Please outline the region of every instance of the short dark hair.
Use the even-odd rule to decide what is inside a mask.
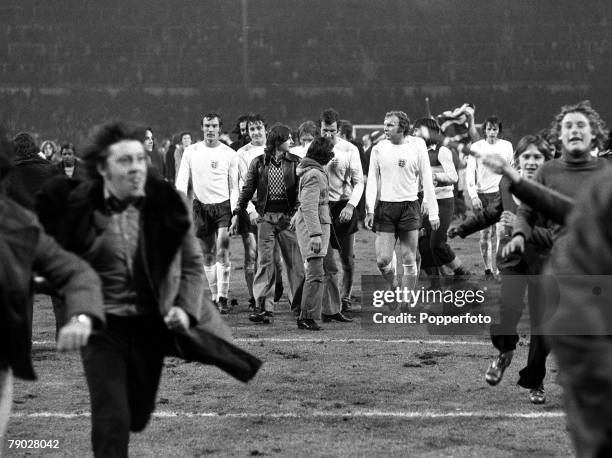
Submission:
[[[336,110],[332,108],[328,108],[321,113],[320,122],[329,125],[334,123],[338,123],[340,119],[340,115],[339,114]]]
[[[430,131],[433,131],[437,133],[440,133],[440,127],[437,121],[431,118],[420,118],[415,121],[414,126],[416,128],[423,126],[427,127]]]
[[[68,143],[63,143],[60,148],[60,156],[62,152],[67,149],[71,149],[76,156],[76,149],[73,143],[67,142]]]
[[[327,164],[334,156],[333,150],[334,146],[332,140],[326,137],[316,137],[310,145],[305,156],[314,160],[323,166]]]
[[[98,165],[104,165],[109,154],[109,148],[110,146],[123,140],[133,140],[141,142],[144,137],[144,130],[125,123],[120,121],[113,121],[102,125],[94,127],[87,145],[83,150],[82,159],[85,167],[90,177],[96,179],[101,177],[98,172]]]
[[[248,120],[249,114],[244,114],[240,116],[239,116],[232,131],[233,134],[241,136],[240,127],[240,123]]]
[[[353,136],[353,127],[352,123],[348,120],[340,120],[338,128],[340,135],[343,135],[348,141],[352,140]]]
[[[502,132],[502,123],[500,119],[496,116],[490,116],[485,119],[485,120],[483,124],[483,130],[487,130],[486,129],[487,124],[496,125],[498,128],[500,135]]]
[[[205,114],[204,114],[201,119],[201,125],[203,128],[204,119],[210,119],[217,118],[219,123],[219,127],[223,126],[223,122],[220,114],[219,114],[215,112],[210,112]]]
[[[32,135],[26,132],[20,132],[14,137],[12,141],[13,145],[13,149],[15,157],[20,158],[32,157],[37,156],[39,150],[34,139]]]
[[[183,137],[183,136],[188,135],[192,138],[193,141],[193,136],[191,132],[189,131],[184,131],[179,134],[178,141],[181,141]]]
[[[425,140],[428,147],[429,146],[438,143],[439,139],[434,137],[439,137],[441,130],[439,125],[437,121],[431,118],[420,118],[415,121],[414,126],[415,129],[419,128],[422,126],[426,127],[430,131],[430,138]],[[438,134],[437,136],[431,134]]]
[[[249,114],[246,120],[247,122],[247,128],[248,130],[248,125],[252,123],[253,124],[262,123],[264,126],[264,128],[267,128],[267,123],[263,115],[257,113],[255,114]]]

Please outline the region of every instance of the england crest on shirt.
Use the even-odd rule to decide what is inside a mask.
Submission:
[[[210,164],[212,169],[216,169],[218,166],[218,161],[214,160],[212,160]]]
[[[399,159],[398,161],[398,165],[400,168],[404,168],[406,165],[406,160],[404,159]]]

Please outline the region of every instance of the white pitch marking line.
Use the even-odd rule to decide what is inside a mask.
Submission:
[[[326,339],[318,338],[300,338],[296,339],[290,338],[237,338],[233,340],[236,342],[249,342],[256,343],[261,342],[284,343],[288,343],[292,342],[297,343],[302,342],[306,343],[310,342],[321,343],[344,343],[377,342],[382,343],[405,344],[436,345],[467,345],[488,346],[492,345],[488,342],[451,340],[452,341],[440,340],[412,339],[390,339],[368,338]],[[32,344],[38,346],[55,345],[55,341],[42,340],[44,341],[33,341]]]
[[[453,341],[437,340],[415,339],[391,339],[369,338],[324,339],[308,338],[296,339],[286,338],[236,338],[235,341],[240,342],[257,342],[261,341],[268,342],[336,342],[341,343],[364,342],[398,343],[421,344],[455,345],[479,345],[490,346],[490,342],[468,341]]]
[[[376,411],[333,412],[323,411],[306,412],[302,414],[293,412],[281,413],[234,413],[166,411],[154,412],[153,416],[159,418],[233,418],[244,419],[255,418],[260,419],[265,418],[276,419],[293,418],[297,419],[302,418],[392,418],[415,419],[462,418],[516,419],[564,418],[565,414],[561,411],[541,412],[513,412],[507,413],[480,411],[453,412],[413,411]],[[90,417],[90,413],[36,412],[38,413],[13,413],[11,417],[24,418],[62,418],[66,419],[75,418]]]

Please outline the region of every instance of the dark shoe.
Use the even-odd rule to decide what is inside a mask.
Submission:
[[[262,311],[264,312],[259,312],[253,313],[249,316],[249,320],[256,323],[269,324],[273,323],[274,318],[273,313],[274,312],[268,311]]]
[[[251,310],[255,311],[256,309],[256,302],[254,298],[255,297],[251,297],[248,301],[248,309]]]
[[[467,277],[471,275],[471,272],[464,267],[465,266],[461,266],[456,269],[453,272],[455,276],[460,276]]]
[[[274,298],[274,302],[278,302],[282,298],[284,290],[284,288],[283,283],[276,283],[275,286]]]
[[[536,404],[544,404],[546,401],[546,397],[544,387],[542,383],[538,388],[534,389],[531,389],[529,394],[530,400],[531,403]]]
[[[496,279],[495,275],[490,269],[486,269],[488,270],[485,270],[484,281],[495,281]]]
[[[344,298],[341,302],[341,312],[351,312],[352,310],[352,303],[350,299]]]
[[[510,364],[513,356],[513,351],[507,351],[509,352],[500,353],[497,358],[493,361],[489,367],[486,372],[485,377],[486,382],[493,386],[497,385],[501,381],[503,374],[506,369]]]
[[[227,298],[223,297],[219,297],[218,302],[218,309],[220,313],[220,314],[225,315],[229,314],[231,309],[228,303],[228,302]]]
[[[325,322],[337,321],[338,322],[351,322],[354,320],[351,318],[349,318],[345,316],[340,312],[337,313],[332,315],[327,315],[323,314],[322,317],[322,321]]]
[[[297,321],[297,325],[299,329],[307,330],[312,331],[318,331],[323,329],[318,325],[314,319],[298,319]]]

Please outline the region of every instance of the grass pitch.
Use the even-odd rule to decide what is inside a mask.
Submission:
[[[432,336],[426,332],[390,333],[361,325],[362,314],[355,313],[353,324],[325,324],[322,332],[299,331],[284,299],[273,326],[256,325],[248,321],[246,307],[247,296],[242,271],[242,248],[240,238],[233,238],[231,246],[233,267],[231,293],[240,303],[228,319],[239,344],[266,361],[256,379],[245,386],[215,368],[167,358],[158,397],[157,410],[145,432],[131,435],[130,454],[134,456],[559,456],[573,454],[567,435],[555,362],[551,357],[545,382],[548,401],[543,407],[530,404],[527,391],[515,385],[520,368],[525,364],[528,342],[523,335],[513,361],[499,386],[489,387],[484,380],[484,372],[496,352],[486,336]],[[88,392],[78,354],[58,354],[54,348],[54,319],[48,297],[36,296],[33,355],[39,382],[15,382],[13,412],[6,439],[58,440],[58,449],[11,449],[7,440],[2,446],[5,456],[91,456]],[[356,282],[354,295],[360,297],[360,275],[376,275],[373,234],[361,230],[356,239]],[[483,273],[476,235],[464,240],[452,240],[452,245],[473,273]]]

